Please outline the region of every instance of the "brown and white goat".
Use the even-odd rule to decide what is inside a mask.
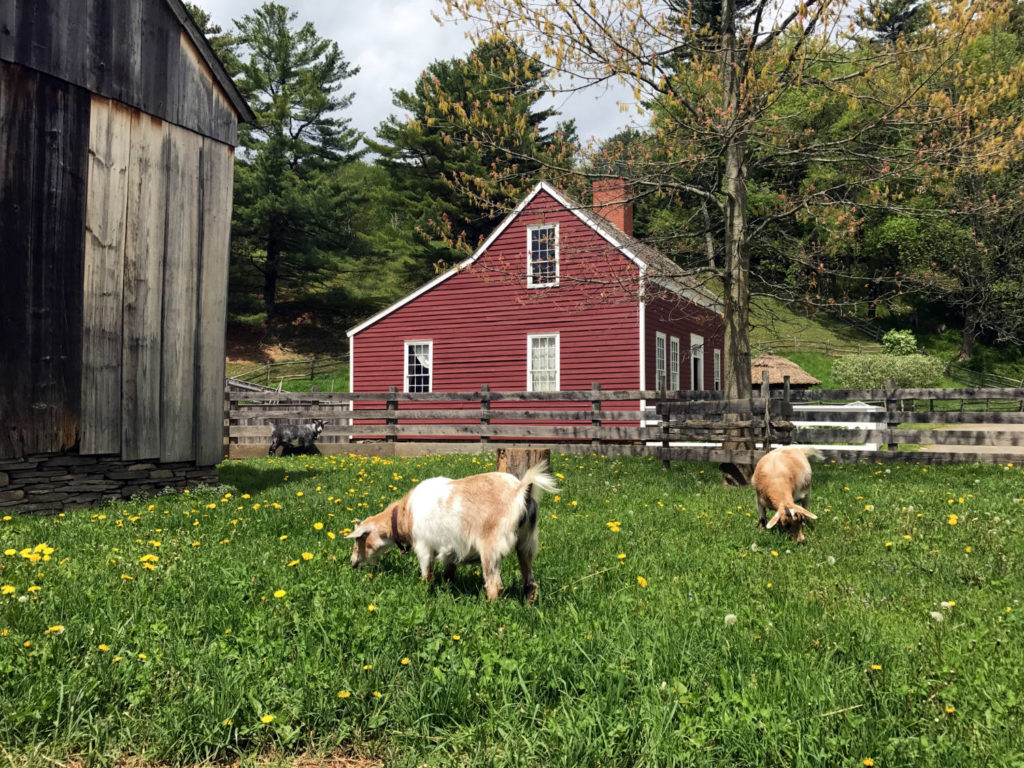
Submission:
[[[444,563],[446,579],[453,580],[457,563],[480,560],[488,598],[494,600],[502,588],[500,562],[515,547],[523,580],[525,598],[531,602],[536,599],[537,589],[532,570],[532,561],[538,549],[537,521],[538,504],[543,492],[558,492],[554,482],[546,470],[546,461],[529,468],[521,480],[506,472],[487,473],[454,480],[442,476],[424,480],[401,499],[391,504],[382,512],[361,521],[347,538],[356,540],[351,559],[352,567],[360,567],[393,545],[412,548],[418,559],[423,580],[433,581],[434,560],[440,559]]]
[[[760,528],[770,528],[778,524],[785,528],[795,530],[796,543],[804,542],[803,526],[805,519],[817,519],[806,507],[809,503],[812,472],[808,457],[821,458],[816,449],[800,446],[788,446],[774,449],[763,456],[756,465],[752,480],[756,492]],[[766,512],[769,508],[775,511],[771,520],[766,520]],[[798,505],[796,501],[802,501],[805,506]]]

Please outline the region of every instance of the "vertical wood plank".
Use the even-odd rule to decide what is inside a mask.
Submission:
[[[128,179],[127,216],[124,274],[121,455],[126,459],[158,458],[160,454],[160,404],[163,271],[166,211],[166,162],[164,158],[166,123],[135,110],[132,116],[130,161]]]
[[[163,280],[163,334],[161,364],[160,458],[165,461],[187,461],[195,458],[194,436],[196,327],[196,313],[199,246],[199,189],[202,136],[168,125],[166,140],[167,175],[165,256]]]
[[[116,102],[94,95],[90,121],[88,189],[86,208],[82,366],[82,433],[80,450],[82,454],[118,453],[120,449],[121,415],[122,315],[126,212],[132,110]]]
[[[196,377],[197,400],[196,405],[196,462],[204,466],[218,464],[223,458],[223,437],[225,369],[225,337],[229,248],[231,221],[233,181],[233,150],[227,145],[204,138],[202,158],[202,241],[200,253],[197,356]]]
[[[13,60],[15,49],[16,11],[16,0],[0,0],[0,59],[7,61]]]
[[[0,357],[8,374],[0,391],[0,459],[35,453],[61,451],[74,446],[78,436],[80,407],[82,308],[82,270],[90,101],[88,92],[20,66],[0,61],[0,258],[4,271],[0,286]]]

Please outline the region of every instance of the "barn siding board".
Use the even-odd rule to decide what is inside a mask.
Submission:
[[[103,454],[118,453],[121,441],[121,383],[124,265],[129,156],[131,140],[131,110],[118,102],[94,95],[91,110],[84,271],[82,366],[82,412],[80,453],[85,454]]]
[[[196,432],[196,462],[204,466],[219,463],[223,458],[225,357],[225,333],[228,272],[227,254],[230,238],[233,173],[233,151],[226,145],[207,139],[203,142],[202,165],[202,242],[200,256],[198,322]]]
[[[71,448],[77,440],[80,413],[82,306],[81,294],[90,96],[86,91],[14,64],[0,62],[0,246],[5,273],[0,285],[0,357],[9,373],[0,392],[0,458]]]
[[[199,203],[200,157],[203,139],[199,135],[170,126],[166,138],[168,163],[166,245],[163,281],[163,333],[161,367],[161,461],[185,461],[195,459],[194,437],[196,324],[197,278],[199,239]]]
[[[122,378],[122,418],[121,455],[127,459],[157,458],[160,454],[160,405],[163,269],[165,237],[167,162],[165,151],[166,123],[135,110],[132,119],[127,214],[127,238],[124,270],[124,336]]]
[[[166,0],[0,0],[0,23],[7,19],[11,33],[0,37],[0,56],[99,94],[117,100],[185,128],[233,145],[237,142],[237,111],[211,70],[205,63]],[[194,57],[202,66],[191,64]]]

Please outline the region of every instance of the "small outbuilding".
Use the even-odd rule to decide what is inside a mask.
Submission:
[[[252,113],[180,0],[0,0],[0,252],[4,273],[0,285],[0,470],[0,506],[25,511],[56,511],[69,506],[215,478],[211,467],[223,458],[224,340],[234,152],[239,120],[252,121]]]
[[[783,388],[785,378],[789,377],[791,389],[807,389],[812,386],[820,385],[821,381],[809,374],[796,364],[786,358],[770,353],[764,353],[751,360],[752,383],[756,386],[760,386],[765,371],[769,376],[769,388]]]

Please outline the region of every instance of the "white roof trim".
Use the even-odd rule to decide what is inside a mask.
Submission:
[[[509,213],[474,253],[454,267],[348,331],[347,336],[351,337],[377,322],[453,276],[460,273],[481,257],[495,240],[508,228],[514,220],[541,191],[548,193],[563,207],[573,213],[585,224],[622,253],[646,273],[647,263],[622,243],[605,231],[597,226],[579,210],[579,206],[568,201],[559,190],[546,181],[538,182],[528,195]],[[657,278],[655,282],[690,300],[699,305],[717,311],[721,311],[720,304],[713,302],[691,290],[678,285],[668,278]]]

